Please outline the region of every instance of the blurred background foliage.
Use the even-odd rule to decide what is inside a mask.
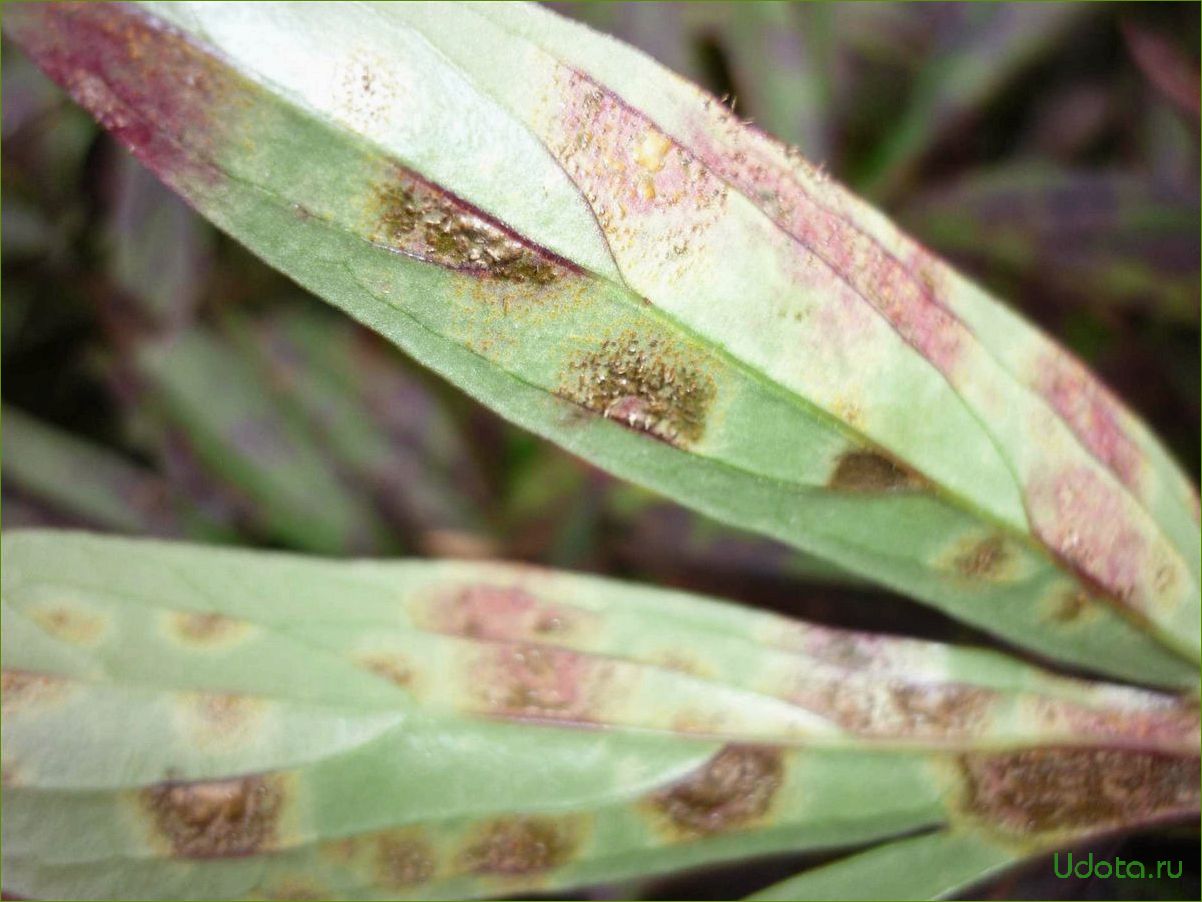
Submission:
[[[502,421],[275,273],[188,210],[6,43],[3,49],[3,526],[60,525],[328,554],[502,557],[682,586],[840,625],[986,643],[987,639],[928,611],[865,586],[778,544],[720,526],[600,472]],[[791,144],[1060,339],[1147,419],[1197,480],[1199,454],[1199,10],[1198,4],[756,3],[554,3],[557,10],[626,40],[718,95],[743,116]],[[1187,874],[1171,886],[1052,883],[1046,863],[982,892],[990,897],[1198,898],[1198,837],[1160,834],[1100,846],[1101,854],[1184,858]],[[730,897],[744,881],[738,872],[648,890],[652,896]]]

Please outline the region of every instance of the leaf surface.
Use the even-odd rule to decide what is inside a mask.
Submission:
[[[363,898],[522,895],[789,849],[851,845],[950,821],[997,837],[1019,854],[1102,830],[1186,815],[1198,806],[1198,709],[1171,696],[1059,678],[993,653],[834,631],[678,593],[518,566],[456,562],[349,562],[66,533],[15,532],[2,536],[4,839],[5,889],[28,896],[216,898],[297,894]]]
[[[931,833],[887,843],[787,879],[749,897],[753,900],[858,900],[891,898],[901,900],[937,899],[953,897],[954,893],[1003,869],[1016,860],[1014,851],[972,835],[941,830]]]
[[[1054,658],[1143,682],[1196,686],[1199,645],[1197,494],[1146,429],[1077,363],[796,156],[631,49],[534,7],[490,4],[283,5],[15,6],[4,26],[48,72],[193,205],[297,281],[366,323],[497,411],[617,474],[682,500],[718,519],[776,537]]]

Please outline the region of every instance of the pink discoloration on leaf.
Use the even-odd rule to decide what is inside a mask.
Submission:
[[[219,106],[226,117],[239,96],[239,80],[207,50],[157,19],[123,3],[37,3],[6,11],[6,22],[38,65],[91,113],[147,166],[174,187],[184,183],[209,184],[220,176],[215,168],[202,161],[226,133],[214,112]]]
[[[825,177],[808,163],[787,151],[782,145],[746,125],[718,104],[706,105],[707,117],[692,134],[680,138],[703,166],[758,205],[780,229],[826,265],[836,280],[846,284],[890,322],[900,335],[950,379],[954,379],[961,350],[973,340],[968,328],[938,299],[933,283],[913,267],[928,255],[915,244],[913,261],[900,258],[857,225],[854,212],[834,207],[829,197],[820,200],[806,185],[825,182]]]
[[[583,624],[594,624],[596,616],[578,608],[547,603],[519,587],[481,584],[469,586],[431,602],[415,613],[425,627],[441,633],[498,641],[512,641],[553,642],[576,630]]]
[[[728,188],[646,118],[581,73],[563,67],[559,73],[563,101],[549,136],[550,147],[589,203],[607,239],[619,258],[635,249],[664,268],[670,278],[674,267],[684,267],[686,251],[715,221],[724,204]],[[649,233],[657,236],[654,242],[646,241]]]
[[[1146,539],[1130,522],[1120,490],[1087,466],[1072,466],[1038,475],[1032,479],[1028,492],[1028,512],[1034,532],[1054,553],[1109,594],[1137,610],[1147,610],[1150,601],[1142,590],[1141,577],[1147,554]]]
[[[1030,711],[1031,717],[1051,729],[1062,729],[1066,734],[1109,743],[1119,747],[1188,751],[1197,750],[1199,743],[1199,713],[1196,704],[1184,700],[1166,699],[1162,706],[1144,709],[1122,708],[1093,708],[1044,697]]]
[[[831,719],[850,732],[861,737],[938,741],[962,740],[983,733],[989,725],[990,712],[997,700],[995,693],[977,687],[949,684],[844,679],[840,680],[806,680],[790,699],[797,704]]]
[[[595,698],[610,674],[610,669],[606,662],[570,651],[536,645],[504,643],[485,650],[476,663],[471,678],[482,712],[499,716],[579,723],[590,723],[596,720]]]
[[[1078,363],[1061,352],[1053,352],[1044,356],[1037,365],[1036,388],[1064,420],[1087,449],[1125,484],[1137,489],[1143,457],[1136,444],[1123,427],[1121,421],[1121,409],[1117,400]]]

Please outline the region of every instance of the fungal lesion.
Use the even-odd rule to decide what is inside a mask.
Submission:
[[[957,759],[963,810],[971,819],[1002,834],[1020,838],[1137,823],[1198,808],[1199,800],[1199,758],[1112,748],[1041,748],[1009,752],[964,754]]]
[[[492,821],[482,826],[468,843],[461,856],[461,866],[465,871],[477,874],[515,877],[546,872],[562,866],[574,856],[580,844],[580,825],[573,819],[544,817],[514,817]]]
[[[425,883],[433,878],[437,870],[437,858],[432,844],[416,830],[403,830],[383,834],[376,837],[374,851],[375,868],[381,885],[395,889],[411,887]]]
[[[920,490],[926,486],[925,480],[917,473],[902,463],[880,451],[858,449],[844,452],[840,455],[828,480],[828,487],[836,491],[870,493],[879,493]]]
[[[990,534],[983,536],[974,536],[956,543],[941,566],[960,579],[975,582],[1003,582],[1013,576],[1019,560],[1018,551],[1003,534]]]
[[[708,835],[743,826],[761,819],[768,811],[784,780],[785,769],[780,748],[745,745],[728,745],[698,769],[670,787],[654,794],[650,802],[677,830],[690,835]]]
[[[562,394],[593,412],[677,446],[695,443],[704,435],[707,418],[716,395],[715,383],[698,358],[668,339],[654,337],[646,338],[633,331],[627,331],[602,341],[599,346],[581,354],[573,360]]]
[[[74,684],[66,678],[55,674],[14,669],[4,669],[0,678],[0,709],[5,715],[34,709],[59,702],[65,698]]]
[[[398,167],[394,174],[375,188],[374,203],[376,224],[372,239],[375,243],[437,265],[509,283],[525,284],[540,287],[552,284],[567,273],[566,266],[523,240],[505,226],[460,199]]]
[[[142,803],[152,819],[156,835],[168,841],[174,854],[184,858],[206,858],[239,856],[257,853],[275,847],[278,835],[278,825],[284,801],[283,781],[276,775],[254,775],[214,781],[160,783],[142,791]]]

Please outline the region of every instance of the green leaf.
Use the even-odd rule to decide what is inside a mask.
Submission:
[[[987,831],[1021,855],[1108,829],[1190,814],[1198,807],[1197,707],[1169,696],[1057,677],[993,653],[830,630],[679,593],[519,566],[454,562],[336,562],[277,554],[52,532],[15,532],[2,537],[4,856],[6,890],[35,897],[443,897],[521,895],[792,849],[853,845],[946,822]]]
[[[1048,656],[1137,681],[1197,687],[1200,539],[1195,490],[1143,425],[1065,353],[800,159],[635,51],[533,6],[465,3],[451,6],[276,4],[184,4],[110,7],[29,5],[7,11],[4,28],[53,76],[191,204],[297,281],[359,319],[499,413],[621,476],[671,496],[731,525],[766,533]]]
[[[747,898],[754,900],[859,900],[881,899],[914,900],[947,898],[1013,864],[1020,857],[1014,850],[971,834],[943,830],[884,844],[787,879]]]

